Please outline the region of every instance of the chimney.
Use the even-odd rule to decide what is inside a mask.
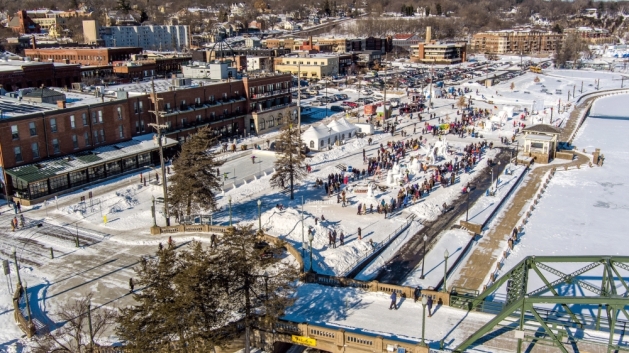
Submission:
[[[57,107],[60,109],[65,109],[66,107],[66,101],[64,100],[58,100],[57,103]]]
[[[431,26],[427,26],[426,29],[426,36],[425,41],[426,43],[430,43],[431,41]]]
[[[36,39],[34,35],[31,37],[32,43],[32,49],[37,49]]]

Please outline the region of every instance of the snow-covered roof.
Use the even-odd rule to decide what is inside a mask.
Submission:
[[[307,141],[308,140],[318,140],[322,138],[326,137],[330,134],[327,127],[325,125],[321,124],[322,125],[313,125],[308,128],[302,135],[302,138]]]
[[[530,132],[548,134],[560,134],[561,132],[559,129],[551,125],[545,124],[535,124],[537,125],[530,126],[523,129],[523,132]]]

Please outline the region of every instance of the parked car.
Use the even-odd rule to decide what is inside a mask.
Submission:
[[[331,105],[330,108],[331,111],[336,112],[342,112],[346,110],[342,107],[337,105]]]

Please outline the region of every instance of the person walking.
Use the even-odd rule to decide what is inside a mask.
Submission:
[[[18,221],[17,217],[14,217],[13,222],[14,228],[17,229],[18,229]]]
[[[340,237],[340,246],[343,246],[344,244],[344,234],[341,230]]]
[[[357,230],[358,239],[361,240],[362,240],[361,232],[361,228],[359,226]]]
[[[332,232],[330,229],[328,232],[329,242],[328,246],[331,246],[333,242],[333,239]]]
[[[15,226],[13,220],[11,220],[10,223],[11,223],[12,231],[13,232],[15,232]]]
[[[21,213],[21,204],[19,200],[16,204],[17,209],[18,213]]]
[[[333,248],[336,248],[336,242],[337,234],[335,229],[332,234],[332,239],[333,243],[332,244]]]
[[[23,215],[24,214],[20,214],[20,227],[23,228],[25,227],[25,219]]]
[[[215,248],[217,245],[217,235],[214,233],[212,233],[211,238],[211,243],[210,247],[213,248]]]
[[[130,278],[129,281],[129,285],[130,291],[128,292],[132,293],[134,290],[134,283],[133,278]]]
[[[390,297],[391,299],[391,303],[389,309],[390,310],[394,308],[395,308],[396,311],[398,309],[397,302],[397,292],[395,291],[393,291]]]
[[[433,300],[432,296],[428,296],[427,303],[428,313],[428,317],[431,317],[432,315],[432,310]]]

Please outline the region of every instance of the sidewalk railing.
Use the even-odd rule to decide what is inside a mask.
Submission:
[[[369,250],[364,253],[358,258],[340,271],[338,276],[345,277],[353,270],[367,259],[369,258],[378,251],[386,247],[394,240],[405,230],[410,226],[412,220],[407,220],[407,221],[387,236],[387,238],[382,241],[377,243]]]

